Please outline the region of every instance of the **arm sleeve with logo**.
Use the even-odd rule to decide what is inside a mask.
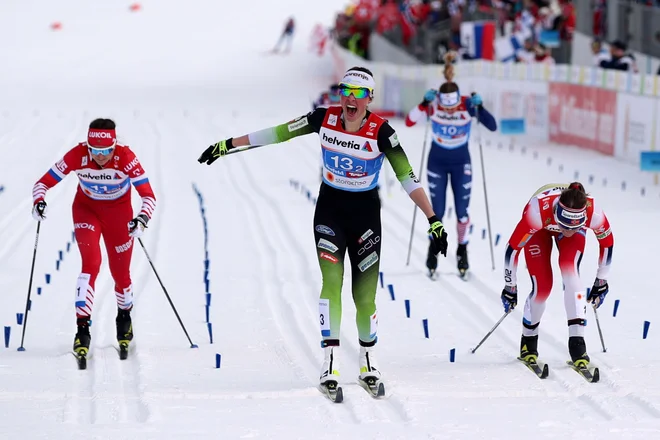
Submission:
[[[593,230],[598,241],[600,250],[598,263],[597,278],[606,280],[609,273],[612,256],[614,241],[614,239],[609,222],[605,214],[599,206],[594,202],[593,213],[588,227]]]
[[[142,201],[141,209],[139,214],[145,215],[151,220],[156,204],[156,199],[148,177],[137,157],[131,149],[126,146],[126,151],[124,171],[129,177],[132,184],[140,196]]]
[[[75,165],[80,165],[81,159],[81,153],[78,146],[73,148],[65,154],[63,158],[54,165],[37,181],[33,187],[33,203],[36,203],[44,199],[47,191],[56,185],[72,171],[76,169]]]
[[[250,145],[257,146],[279,143],[287,141],[296,137],[319,132],[328,109],[319,107],[308,114],[283,124],[261,130],[248,134]]]
[[[506,286],[517,286],[517,273],[518,258],[521,251],[532,236],[543,227],[539,204],[537,199],[533,198],[524,209],[522,217],[511,236],[507,244],[505,255],[504,270],[505,282]]]
[[[378,135],[378,144],[379,150],[383,152],[394,170],[399,181],[409,195],[415,190],[422,187],[415,175],[412,167],[399,141],[396,132],[386,121],[380,128]]]

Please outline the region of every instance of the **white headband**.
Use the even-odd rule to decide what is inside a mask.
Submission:
[[[362,87],[370,89],[372,92],[375,88],[375,82],[374,78],[370,75],[364,72],[355,70],[348,70],[345,74],[340,83],[356,87]]]

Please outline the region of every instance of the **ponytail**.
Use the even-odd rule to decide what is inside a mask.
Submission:
[[[457,53],[453,51],[449,51],[443,56],[445,64],[443,74],[447,82],[453,82],[455,74],[453,62],[455,61]]]

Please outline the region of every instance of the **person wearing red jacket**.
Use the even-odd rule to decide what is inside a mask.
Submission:
[[[33,188],[33,217],[38,221],[45,221],[47,208],[45,197],[48,190],[56,185],[73,171],[80,179],[72,207],[75,236],[82,259],[82,269],[77,281],[75,299],[77,331],[74,341],[74,352],[80,356],[86,356],[91,342],[89,327],[95,295],[94,287],[101,263],[100,239],[103,238],[107,252],[109,268],[115,283],[114,287],[118,309],[116,321],[117,339],[122,349],[128,349],[128,344],[134,338],[130,313],[133,306],[133,290],[130,273],[130,265],[134,238],[141,237],[155,209],[155,197],[148,178],[138,158],[128,146],[118,144],[114,121],[107,119],[95,119],[89,126],[86,142],[81,142],[69,151],[37,181]],[[131,203],[131,183],[142,198],[142,205],[138,214],[134,217]]]
[[[584,328],[586,324],[586,304],[591,303],[595,308],[600,306],[609,290],[607,279],[611,263],[614,240],[608,219],[600,206],[593,197],[587,194],[581,182],[574,182],[570,184],[549,184],[537,190],[525,207],[522,217],[510,238],[506,248],[504,273],[505,285],[501,297],[506,314],[517,305],[517,287],[516,272],[519,254],[524,249],[527,266],[532,282],[532,291],[525,301],[520,358],[529,363],[537,363],[539,326],[553,282],[551,255],[554,242],[559,251],[559,264],[564,286],[564,298],[569,334],[568,347],[573,364],[580,368],[586,368],[590,362],[584,339]],[[587,229],[593,230],[599,243],[600,249],[596,279],[591,290],[587,294],[580,280],[579,269],[586,242]]]

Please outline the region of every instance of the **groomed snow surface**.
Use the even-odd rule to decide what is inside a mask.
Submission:
[[[310,100],[330,83],[331,63],[306,51],[313,24],[330,22],[344,1],[144,1],[140,12],[129,12],[129,2],[13,0],[0,5],[0,85],[0,155],[0,324],[11,327],[10,348],[0,347],[0,438],[95,439],[225,439],[252,438],[305,439],[651,439],[660,434],[660,384],[656,378],[660,359],[657,330],[657,260],[660,189],[630,166],[582,150],[508,140],[478,130],[471,146],[474,168],[470,254],[473,279],[464,283],[455,274],[455,214],[444,217],[450,234],[450,256],[441,262],[439,281],[425,278],[426,220],[418,214],[411,265],[405,264],[413,205],[388,171],[382,175],[384,289],[378,289],[379,359],[387,386],[387,398],[376,402],[357,386],[357,338],[349,286],[346,282],[340,360],[345,403],[332,405],[316,389],[322,357],[317,314],[320,279],[312,227],[313,207],[305,192],[315,196],[319,183],[319,144],[315,135],[225,158],[208,167],[195,161],[209,143],[290,120],[309,111]],[[115,347],[113,283],[105,262],[97,282],[92,331],[92,354],[87,371],[78,371],[70,351],[75,330],[74,288],[81,262],[72,237],[71,203],[78,179],[70,177],[48,194],[49,216],[41,228],[24,352],[17,352],[22,329],[15,321],[25,304],[36,226],[30,215],[32,184],[85,134],[86,125],[95,117],[114,117],[122,140],[133,147],[149,174],[158,199],[157,210],[143,240],[197,348],[191,349],[139,245],[133,252],[135,349],[128,361],[119,361]],[[469,352],[503,314],[500,298],[504,246],[533,190],[547,183],[573,180],[576,172],[610,217],[616,241],[609,296],[599,311],[608,352],[603,354],[591,311],[586,339],[593,363],[601,368],[601,383],[589,384],[566,366],[568,336],[558,276],[541,326],[540,357],[550,365],[550,377],[542,382],[517,361],[522,313],[517,309],[474,355]],[[502,237],[495,249],[496,270],[492,272],[489,247],[482,234],[486,221],[478,138],[482,135],[492,227]],[[211,305],[214,344],[210,344],[205,317],[204,222],[193,184],[202,195],[208,229]],[[401,121],[392,122],[416,170],[421,160],[424,127],[406,128]],[[286,57],[268,54],[289,14],[299,22],[293,53]],[[597,254],[596,238],[590,232],[581,270],[585,287],[594,282]],[[519,269],[521,305],[530,287],[523,260]],[[648,339],[642,340],[643,321],[651,321]],[[430,339],[424,337],[421,319],[428,319]],[[405,318],[404,299],[411,301],[411,318]],[[617,316],[612,316],[614,299],[621,300]],[[54,20],[63,23],[59,32],[49,29]],[[216,352],[222,355],[221,369],[215,369]],[[451,348],[456,348],[456,362],[448,362]],[[396,300],[391,299],[386,285],[393,285]],[[59,250],[64,258],[56,271]]]

